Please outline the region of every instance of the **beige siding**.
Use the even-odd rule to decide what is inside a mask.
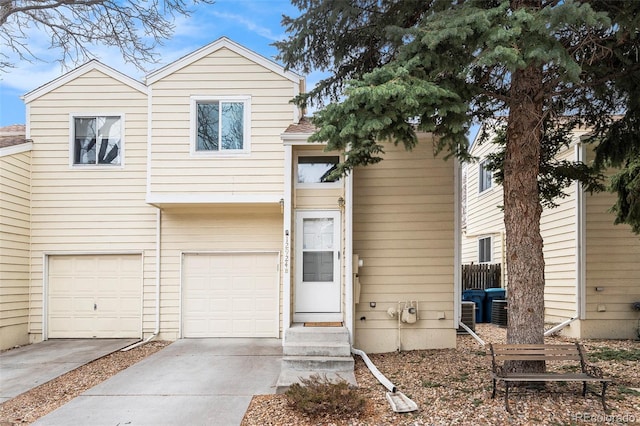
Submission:
[[[586,320],[580,325],[584,338],[617,338],[632,339],[637,337],[637,331],[639,314],[631,309],[631,303],[640,300],[640,237],[632,233],[628,225],[613,225],[614,215],[607,211],[615,204],[616,196],[607,192],[586,197],[587,222],[586,257]],[[596,291],[596,287],[600,287],[603,291]]]
[[[162,277],[161,338],[174,339],[180,337],[181,252],[244,252],[248,251],[265,252],[280,252],[282,244],[282,216],[279,205],[262,206],[258,205],[246,205],[200,207],[196,208],[187,206],[163,211],[162,218],[162,257],[161,261]],[[282,286],[280,285],[280,304],[279,311],[282,316]],[[278,327],[282,328],[282,318]]]
[[[34,341],[42,338],[43,284],[47,282],[43,262],[45,254],[90,254],[142,253],[144,261],[143,272],[144,291],[143,300],[144,333],[153,332],[155,303],[155,262],[156,208],[145,204],[147,143],[147,99],[146,95],[99,71],[94,69],[46,93],[30,102],[31,137],[34,141],[32,181],[32,251],[31,256],[32,278],[32,302],[30,331]],[[70,113],[102,114],[124,114],[124,148],[123,167],[103,168],[84,167],[76,168],[70,167]]]
[[[30,206],[31,191],[30,184],[31,152],[25,152],[0,157],[0,345],[0,350],[28,343],[29,274]]]
[[[472,149],[472,154],[479,158],[478,162],[466,164],[466,229],[462,232],[461,251],[461,260],[462,264],[478,263],[478,238],[492,237],[493,250],[492,263],[502,263],[503,254],[502,252],[504,228],[502,211],[499,207],[503,205],[503,194],[502,187],[494,182],[490,189],[479,193],[479,165],[493,149],[494,145],[489,143],[485,143]]]
[[[578,248],[577,239],[577,232],[578,220],[577,216],[576,183],[565,189],[566,197],[555,201],[558,206],[554,208],[544,208],[541,219],[541,233],[544,241],[545,277],[545,305],[546,321],[554,323],[562,322],[575,316],[578,309],[577,300],[577,275],[576,267]],[[575,161],[575,149],[572,147],[560,153],[557,160]]]
[[[386,352],[398,349],[398,321],[387,314],[387,309],[396,309],[409,301],[418,302],[419,318],[417,324],[401,324],[401,349],[454,347],[455,343],[455,332],[453,328],[454,260],[454,166],[452,161],[446,162],[440,158],[433,158],[430,138],[423,137],[421,142],[411,153],[388,145],[384,161],[376,165],[360,168],[354,171],[354,253],[359,255],[365,265],[359,269],[361,291],[355,314],[356,346],[368,352]],[[444,312],[446,319],[438,319],[438,312]],[[376,303],[375,308],[369,306],[371,301]]]
[[[163,78],[152,85],[152,147],[150,188],[153,194],[162,195],[183,193],[215,195],[246,195],[257,194],[279,196],[283,193],[284,150],[279,136],[292,121],[294,108],[289,102],[294,95],[294,84],[289,80],[225,48],[223,48]],[[190,152],[190,96],[251,96],[251,153],[247,156],[215,158],[207,157],[191,157]]]

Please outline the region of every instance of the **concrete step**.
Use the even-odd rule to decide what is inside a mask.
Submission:
[[[283,356],[282,361],[282,369],[290,370],[309,371],[327,372],[342,371],[354,371],[354,360],[352,357],[340,356],[336,357],[328,356]]]
[[[286,330],[285,342],[297,343],[306,342],[345,342],[349,343],[349,335],[346,327],[312,327],[295,326]]]
[[[308,370],[306,371],[282,369],[276,385],[276,394],[284,394],[293,383],[301,383],[301,379],[307,379],[313,375],[318,375],[322,378],[326,378],[332,382],[345,381],[353,386],[357,386],[357,384],[353,370],[349,371],[320,372]]]
[[[287,341],[283,347],[283,356],[315,356],[350,357],[350,346],[348,342],[291,342]]]

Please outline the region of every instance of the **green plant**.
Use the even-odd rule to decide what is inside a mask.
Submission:
[[[343,415],[358,416],[364,411],[365,399],[359,395],[356,389],[343,380],[333,381],[324,376],[315,374],[306,379],[301,377],[300,383],[295,383],[290,386],[286,393],[288,399],[291,406],[296,410],[311,416],[330,415]]]
[[[439,383],[427,380],[423,380],[422,382],[422,386],[426,388],[433,388],[440,387],[443,385]]]
[[[618,386],[618,391],[620,394],[629,395],[637,397],[640,396],[640,391],[634,390],[636,389],[629,388],[625,386]]]
[[[590,359],[594,361],[600,360],[609,361],[613,360],[618,361],[640,361],[640,349],[634,349],[628,350],[620,349],[600,348],[595,350],[592,350],[589,354]]]

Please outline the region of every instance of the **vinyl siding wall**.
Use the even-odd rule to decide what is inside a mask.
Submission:
[[[255,194],[281,196],[283,192],[284,151],[279,134],[292,122],[294,107],[289,102],[295,94],[293,82],[227,49],[223,48],[152,84],[152,142],[150,192],[160,195],[184,193],[214,195],[248,195]],[[191,96],[251,96],[251,154],[246,156],[214,158],[190,155],[190,100]]]
[[[162,249],[161,268],[162,272],[161,315],[161,338],[175,339],[180,337],[181,271],[181,252],[204,252],[257,251],[280,252],[282,244],[283,222],[279,205],[220,205],[205,207],[184,206],[162,210]],[[282,330],[282,285],[280,284],[280,301],[279,305],[280,319],[280,330]]]
[[[478,162],[466,164],[466,219],[466,228],[462,234],[461,249],[462,253],[461,260],[462,264],[478,263],[479,258],[478,247],[478,239],[485,237],[492,237],[492,263],[503,263],[502,251],[504,231],[504,227],[502,211],[499,206],[503,206],[503,195],[502,186],[493,182],[491,188],[479,193],[479,165],[492,150],[493,144],[486,143],[473,148],[472,153],[479,158]]]
[[[30,208],[31,190],[29,181],[31,168],[31,152],[24,152],[3,156],[0,151],[0,335],[0,350],[28,343],[29,275]]]
[[[613,225],[614,215],[608,211],[615,203],[617,195],[604,192],[586,197],[586,287],[585,291],[586,303],[586,321],[582,321],[580,325],[583,338],[615,338],[632,339],[637,338],[637,331],[640,313],[632,310],[631,304],[640,300],[640,236],[633,234],[629,225]],[[596,287],[600,287],[603,291],[596,291]]]
[[[359,168],[354,171],[354,199],[353,238],[354,254],[358,254],[365,264],[358,270],[361,290],[355,313],[355,346],[369,352],[389,352],[398,349],[399,340],[402,349],[435,348],[455,347],[455,331],[453,327],[454,293],[454,252],[455,248],[454,209],[454,162],[434,157],[430,136],[421,134],[421,141],[413,151],[407,152],[400,147],[387,146],[384,161],[375,165]],[[414,324],[401,324],[399,334],[397,318],[390,318],[386,310],[402,307],[406,301],[418,302],[418,321]],[[438,319],[438,312],[444,312],[446,319]],[[370,307],[370,302],[376,302],[375,308]]]
[[[31,101],[29,105],[30,129],[33,142],[32,201],[32,250],[31,257],[32,277],[30,330],[33,342],[41,339],[43,330],[43,304],[45,276],[45,254],[143,253],[144,294],[143,298],[144,330],[147,334],[153,331],[155,303],[155,265],[156,209],[145,203],[147,144],[147,96],[97,70],[92,70]],[[102,113],[124,113],[124,167],[70,167],[70,113],[98,114]]]
[[[578,186],[574,183],[565,190],[567,197],[555,200],[557,207],[553,208],[544,208],[541,218],[541,232],[544,243],[543,249],[545,264],[545,307],[546,321],[552,323],[559,323],[576,316],[577,308],[577,290],[578,282],[577,263],[578,244],[576,239],[578,226],[576,192]],[[575,148],[572,146],[559,154],[558,160],[576,161]]]

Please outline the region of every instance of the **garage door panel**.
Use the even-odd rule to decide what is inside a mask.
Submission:
[[[140,255],[61,255],[48,257],[48,337],[53,338],[128,338],[141,336],[142,290],[142,264]]]
[[[278,337],[279,282],[277,269],[278,255],[274,253],[223,253],[207,254],[185,254],[183,261],[183,274],[182,333],[183,337]]]

